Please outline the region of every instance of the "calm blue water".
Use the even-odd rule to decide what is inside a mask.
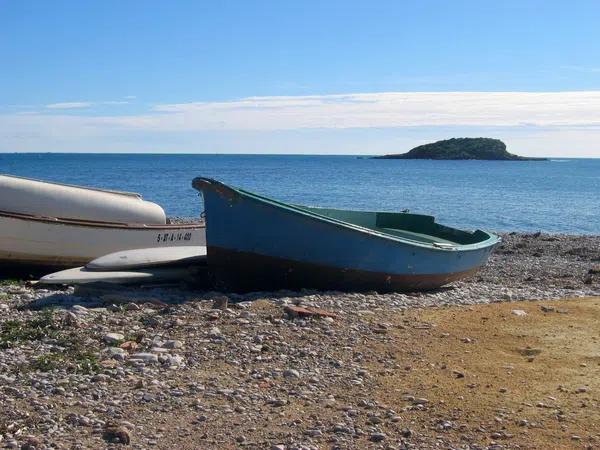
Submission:
[[[198,217],[202,209],[201,200],[191,186],[191,180],[196,176],[210,176],[237,186],[285,201],[318,206],[395,211],[407,208],[411,211],[435,215],[439,222],[468,229],[479,228],[500,231],[540,231],[580,234],[600,234],[600,159],[573,159],[542,162],[387,160],[360,159],[353,156],[209,155],[71,154],[0,154],[0,172],[55,181],[138,192],[146,199],[157,202],[172,216]]]

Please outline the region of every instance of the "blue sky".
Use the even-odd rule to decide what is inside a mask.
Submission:
[[[99,2],[0,0],[0,152],[25,151],[105,151],[275,153],[359,153],[402,152],[427,141],[456,136],[489,136],[503,139],[512,151],[527,155],[600,156],[600,1],[430,1],[408,2],[307,1],[297,2],[103,1]]]

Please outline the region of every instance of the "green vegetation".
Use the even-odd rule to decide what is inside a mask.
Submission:
[[[17,344],[24,341],[34,341],[56,336],[58,328],[54,322],[52,312],[46,311],[38,318],[27,321],[13,320],[6,321],[0,324],[0,348],[12,348]]]
[[[44,354],[38,357],[30,364],[29,368],[33,370],[38,370],[44,372],[55,370],[60,368],[65,369],[69,372],[73,372],[87,374],[96,373],[100,368],[97,357],[93,352],[83,351],[78,347],[74,346],[70,346],[65,352],[59,352],[55,351]]]
[[[506,145],[501,140],[488,138],[453,138],[423,145],[411,149],[408,153],[387,155],[373,157],[376,159],[423,159],[446,160],[494,160],[515,161],[536,160],[534,161],[547,160],[544,158],[532,158],[519,156],[509,153],[506,149]]]
[[[9,320],[0,324],[0,349],[14,348],[21,344],[36,341],[49,341],[53,345],[50,351],[39,356],[29,364],[21,368],[21,370],[30,370],[49,371],[57,369],[64,369],[69,372],[84,373],[96,373],[100,367],[96,355],[76,332],[68,332],[62,328],[60,321],[56,320],[52,311],[44,311],[41,316],[31,320]]]

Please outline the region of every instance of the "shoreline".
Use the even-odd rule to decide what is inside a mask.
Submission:
[[[100,290],[82,287],[51,290],[18,282],[0,281],[0,403],[0,446],[34,448],[95,448],[128,444],[133,448],[238,448],[284,450],[356,448],[534,448],[556,441],[564,448],[598,445],[600,437],[593,428],[595,405],[600,404],[600,365],[593,353],[595,315],[600,315],[600,237],[507,233],[485,267],[472,278],[432,292],[379,294],[306,291],[260,292],[242,295],[172,288]],[[559,376],[559,388],[538,374]],[[581,411],[581,401],[590,407]],[[559,356],[567,350],[569,358]]]

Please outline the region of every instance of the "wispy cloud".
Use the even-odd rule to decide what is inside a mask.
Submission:
[[[90,102],[62,102],[60,103],[55,103],[46,105],[47,110],[48,109],[59,109],[63,110],[68,109],[80,109],[87,108],[91,107],[94,104]]]
[[[494,135],[501,138],[504,130],[511,133],[520,130],[542,151],[557,140],[557,133],[576,132],[580,143],[586,142],[586,136],[597,136],[600,129],[600,91],[568,92],[392,92],[331,95],[252,97],[228,101],[158,104],[139,114],[97,114],[95,109],[83,110],[83,108],[114,102],[75,102],[50,105],[57,111],[30,112],[26,114],[0,113],[0,151],[20,145],[15,136],[32,136],[26,147],[43,150],[52,141],[57,149],[77,143],[84,147],[100,142],[110,142],[122,149],[140,136],[155,141],[178,143],[188,135],[193,149],[203,146],[202,136],[253,136],[258,147],[265,137],[298,134],[307,135],[351,136],[357,129],[374,135],[384,130],[396,130],[394,135],[409,135],[415,129],[423,130],[423,135],[452,137],[459,130],[469,130],[479,136],[479,130],[495,129]],[[590,148],[598,149],[596,142],[590,139]],[[300,141],[295,149],[303,148]]]
[[[254,97],[222,102],[198,102],[157,105],[153,107],[154,114],[107,119],[106,123],[128,127],[150,127],[169,130],[275,130],[317,128],[363,128],[429,126],[515,126],[526,125],[543,126],[600,125],[600,91],[579,92],[400,92],[347,94],[343,95]]]
[[[155,105],[147,112],[134,115],[79,116],[90,127],[104,127],[111,126],[133,130],[146,129],[156,131],[254,130],[327,129],[406,127],[423,126],[553,126],[600,125],[600,91],[575,91],[571,92],[405,92],[361,93],[334,95],[252,97],[235,100],[212,102],[195,102]],[[102,102],[69,102],[46,105],[47,109],[58,110],[83,109],[98,105],[109,106],[127,104],[127,101],[106,101]],[[69,115],[60,120],[77,122],[73,115]]]
[[[111,101],[87,102],[64,102],[56,103],[45,105],[45,109],[56,110],[81,109],[85,109],[90,108],[94,106],[101,105],[111,106],[118,105],[125,105],[131,103],[126,100],[109,100]]]

